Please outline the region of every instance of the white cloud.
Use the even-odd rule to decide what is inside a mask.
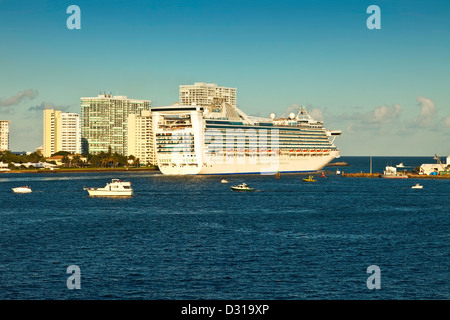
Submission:
[[[417,100],[419,103],[421,109],[420,111],[420,115],[414,119],[414,125],[417,125],[423,127],[429,127],[432,123],[432,121],[436,112],[435,105],[435,103],[431,99],[419,96]]]
[[[401,106],[396,104],[395,106],[389,107],[384,105],[382,106],[376,107],[373,112],[371,112],[367,115],[368,117],[368,122],[379,123],[379,124],[391,122],[392,120],[397,119],[400,117],[402,111],[402,107]]]
[[[319,121],[323,121],[323,113],[320,109],[316,108],[315,108],[308,112],[311,117],[315,120]]]
[[[435,106],[434,102],[430,99],[419,96],[417,99],[421,106],[421,115],[424,116],[430,116],[434,115],[435,111]]]
[[[341,116],[341,119],[344,120],[350,121],[351,125],[351,129],[353,132],[361,130],[368,130],[384,128],[399,119],[402,113],[402,106],[396,104],[392,106],[387,106],[385,105],[376,107],[371,111],[363,113],[355,113],[348,115]]]
[[[292,104],[283,112],[280,117],[285,118],[287,118],[291,112],[297,115],[298,111],[300,110],[300,106],[297,104]]]
[[[450,116],[447,116],[444,120],[444,124],[445,126],[450,128]]]

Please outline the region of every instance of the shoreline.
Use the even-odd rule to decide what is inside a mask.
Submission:
[[[75,168],[71,169],[67,168],[65,169],[58,169],[54,170],[46,169],[26,169],[18,170],[4,171],[0,171],[0,174],[25,173],[55,173],[53,174],[60,173],[73,173],[96,172],[127,172],[134,171],[132,172],[150,171],[159,172],[159,168]]]
[[[28,169],[5,171],[0,171],[0,175],[3,174],[34,173],[50,173],[54,174],[61,173],[75,173],[98,172],[143,172],[147,171],[152,172],[160,172],[157,167],[148,167],[144,168],[76,168],[68,169],[70,168],[53,170],[47,169]],[[380,173],[344,173],[344,171],[341,175],[342,177],[357,178],[382,178]],[[421,175],[409,173],[405,173],[408,178],[419,179],[450,179],[450,175]],[[329,170],[328,173],[333,173]],[[327,171],[324,167],[325,170],[320,171]],[[317,174],[320,172],[318,170]]]
[[[420,175],[416,174],[408,173],[405,175],[409,178],[416,179],[450,179],[450,175]],[[379,173],[364,173],[360,172],[362,173],[344,173],[343,172],[342,177],[349,177],[368,178],[382,178],[381,176],[383,174]],[[388,178],[383,178],[384,179],[390,179]],[[392,179],[396,179],[394,178],[389,178]]]

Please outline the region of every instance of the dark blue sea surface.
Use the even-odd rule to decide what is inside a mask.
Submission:
[[[449,242],[450,180],[358,178],[339,177],[334,174],[336,168],[329,167],[326,179],[316,175],[317,183],[302,182],[303,175],[282,174],[279,180],[272,175],[253,175],[227,176],[228,184],[221,183],[222,176],[166,176],[153,172],[0,174],[1,211],[0,216],[0,299],[296,299],[450,299]],[[103,187],[112,177],[131,181],[135,196],[123,199],[90,198],[82,186]],[[374,172],[381,172],[385,165],[403,162],[405,166],[419,166],[423,161],[434,164],[433,158],[395,158],[373,157]],[[352,166],[339,168],[346,172],[369,172],[369,157],[343,157],[335,161],[346,161]],[[66,269],[72,265],[79,266],[81,289],[68,289]],[[380,289],[369,289],[367,268],[373,264],[380,268]],[[251,193],[231,192],[230,186],[244,181],[258,190]],[[28,184],[35,191],[30,194],[13,194],[11,188]],[[421,190],[410,189],[418,181],[425,187]]]

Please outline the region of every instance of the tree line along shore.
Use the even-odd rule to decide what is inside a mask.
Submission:
[[[108,152],[101,152],[98,154],[90,154],[74,155],[67,152],[61,151],[54,154],[49,158],[44,157],[40,152],[35,152],[24,155],[16,154],[9,151],[0,151],[0,161],[9,171],[5,170],[1,172],[46,172],[50,171],[67,172],[100,171],[127,171],[131,170],[136,171],[155,170],[159,169],[155,166],[145,164],[141,164],[139,159],[133,156],[125,156],[112,152],[110,148]],[[38,168],[29,164],[40,164],[44,163],[54,165],[50,168]],[[59,165],[51,158],[59,158]]]

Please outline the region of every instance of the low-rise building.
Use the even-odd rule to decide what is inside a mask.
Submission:
[[[439,161],[435,164],[422,164],[419,169],[419,174],[430,175],[437,175],[450,171],[450,156],[448,156],[446,160],[446,163],[442,163],[439,159],[434,158]]]
[[[54,156],[46,158],[46,161],[51,162],[51,161],[55,162],[56,165],[60,166],[64,164],[63,159],[66,156],[60,155],[54,155]],[[78,154],[68,154],[67,157],[70,160],[68,161],[73,161],[75,157],[77,157],[78,156],[80,161],[84,163],[87,163],[88,159],[85,157]]]

